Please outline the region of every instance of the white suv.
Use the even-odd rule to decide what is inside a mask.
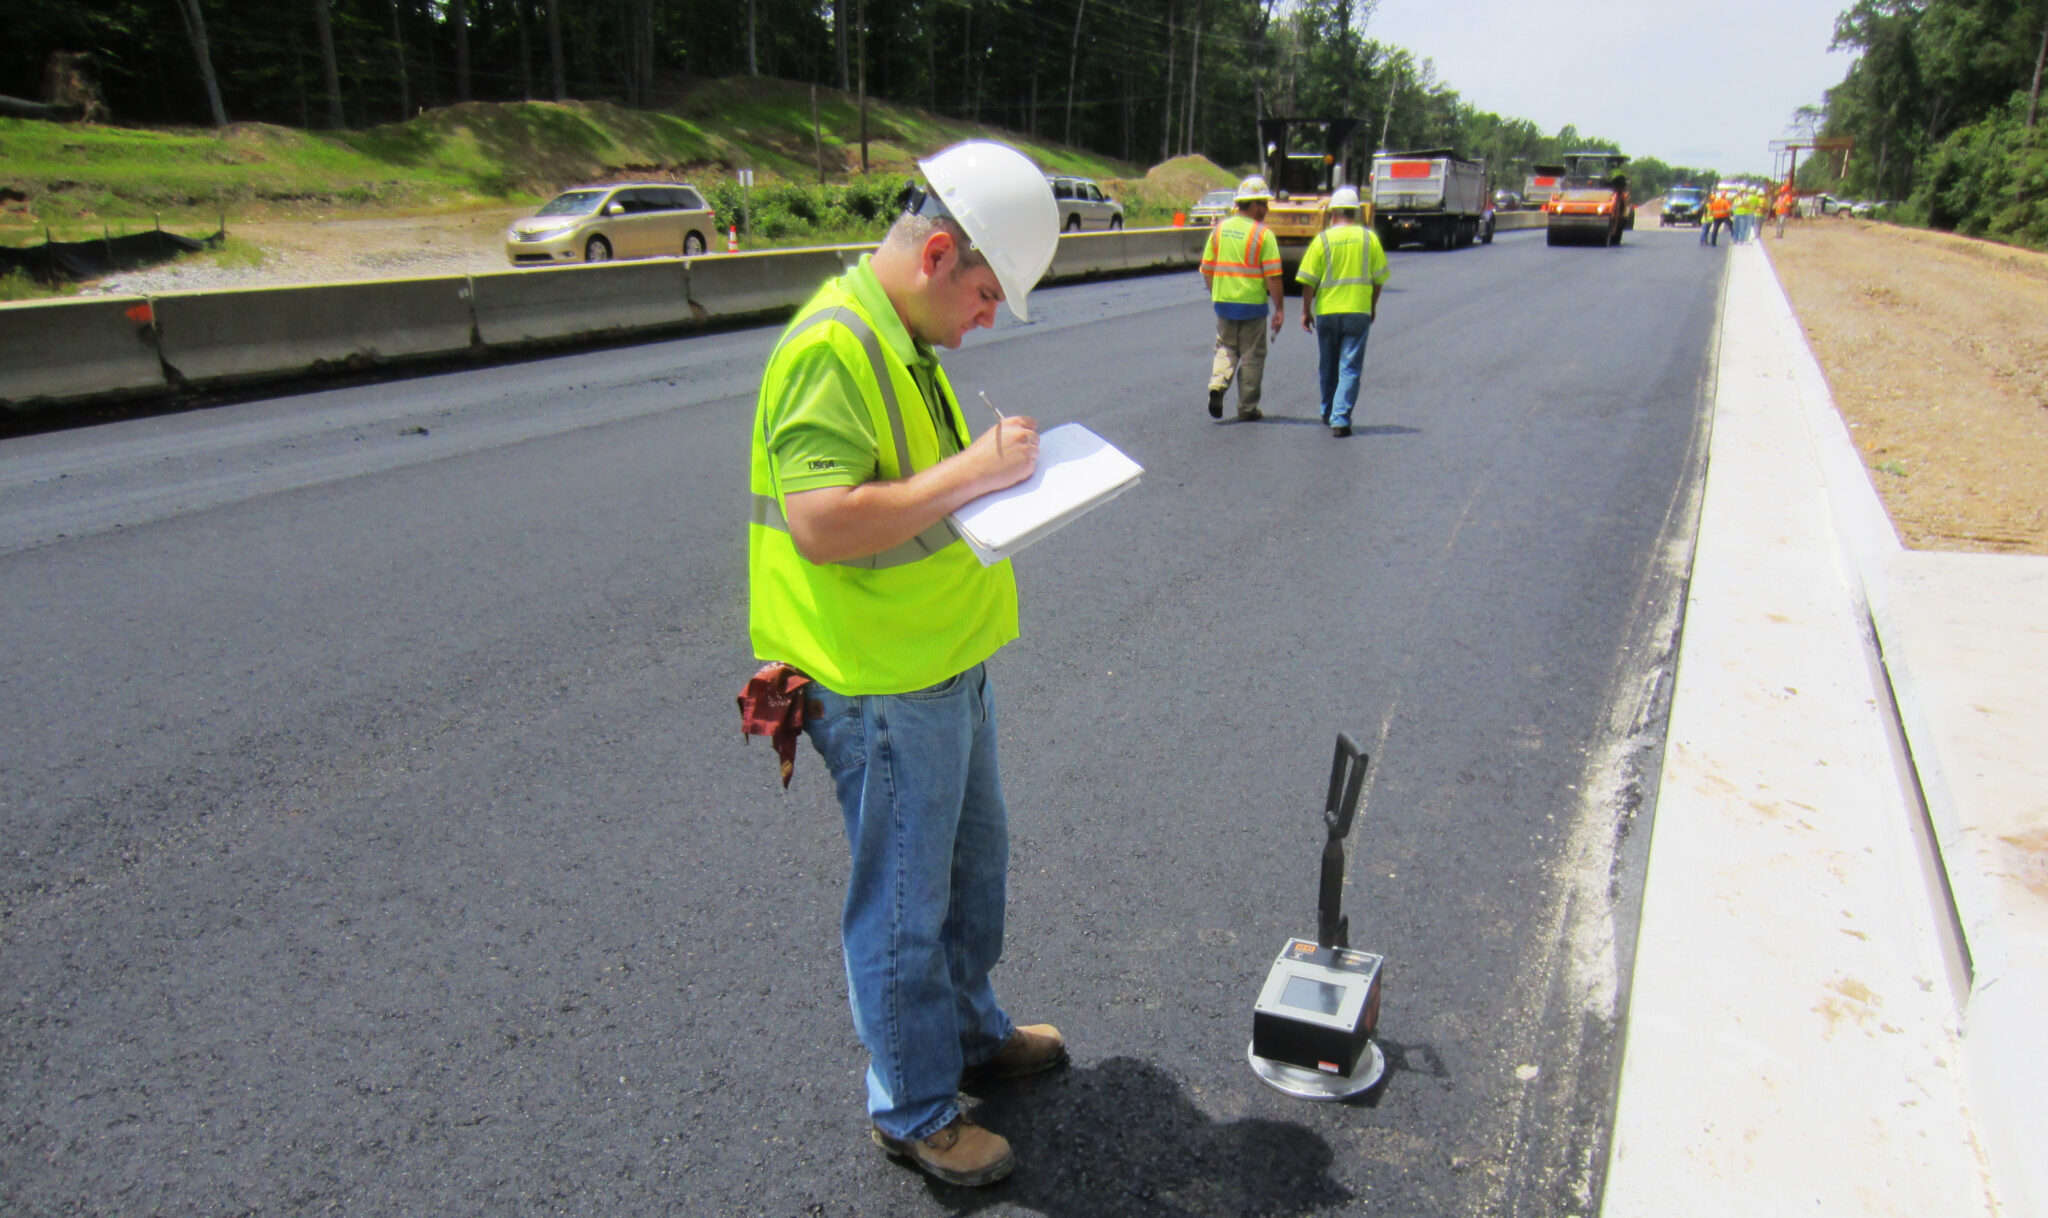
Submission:
[[[1087,230],[1117,230],[1123,228],[1123,208],[1119,202],[1105,194],[1095,182],[1086,179],[1047,175],[1058,209],[1062,230],[1068,232]]]

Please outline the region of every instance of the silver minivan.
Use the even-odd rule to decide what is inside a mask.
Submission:
[[[665,256],[696,256],[707,252],[717,227],[715,214],[699,191],[689,185],[669,183],[622,183],[564,191],[533,215],[513,223],[505,234],[507,258],[515,267]]]
[[[1086,179],[1047,175],[1058,209],[1062,230],[1069,232],[1087,230],[1114,230],[1123,228],[1123,208],[1117,200],[1105,194],[1095,182]]]

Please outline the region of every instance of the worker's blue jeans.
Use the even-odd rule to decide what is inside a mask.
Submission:
[[[989,974],[1002,954],[1008,854],[1006,810],[998,773],[995,708],[985,668],[979,665],[937,686],[901,695],[845,696],[812,683],[805,730],[833,774],[850,844],[851,868],[842,920],[842,941],[856,1033],[871,1055],[867,1084],[869,1114],[882,1133],[904,1141],[925,1138],[954,1120],[962,1069],[992,1057],[1015,1028],[995,997]]]
[[[1363,360],[1373,316],[1367,313],[1329,313],[1315,317],[1316,333],[1320,356],[1320,382],[1321,408],[1324,419],[1333,426],[1349,426],[1358,395]]]

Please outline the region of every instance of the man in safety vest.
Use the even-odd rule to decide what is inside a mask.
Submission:
[[[1360,223],[1361,203],[1356,189],[1346,185],[1333,192],[1329,205],[1330,226],[1310,244],[1296,273],[1303,290],[1303,329],[1316,334],[1319,350],[1321,417],[1336,438],[1352,435],[1351,417],[1357,398],[1365,348],[1381,292],[1391,273],[1382,244],[1373,229]]]
[[[748,696],[768,682],[777,696],[756,701],[793,716],[832,772],[852,854],[841,936],[856,1031],[872,1058],[865,1080],[872,1139],[883,1151],[951,1184],[982,1185],[1005,1176],[1016,1163],[1007,1140],[964,1119],[957,1094],[991,1080],[1056,1068],[1068,1059],[1062,1037],[1050,1024],[1019,1028],[998,1003],[989,975],[1002,954],[1008,843],[991,684],[983,662],[1019,633],[1015,581],[1008,561],[985,567],[945,521],[957,507],[1030,476],[1039,452],[1035,421],[1012,415],[973,439],[933,347],[956,348],[970,330],[993,325],[999,303],[1026,320],[1026,295],[1051,264],[1060,231],[1056,205],[1042,172],[1018,151],[990,141],[960,143],[920,163],[927,186],[913,186],[880,248],[816,293],[789,324],[769,360],[759,397],[751,451],[750,630],[756,655],[771,662],[750,684],[741,709],[754,731]]]
[[[1746,244],[1758,238],[1763,205],[1761,194],[1754,186],[1746,187],[1735,204],[1736,227],[1735,238],[1737,244]]]
[[[1224,394],[1234,376],[1238,382],[1238,419],[1255,420],[1263,416],[1259,408],[1269,332],[1276,337],[1284,322],[1283,268],[1276,238],[1263,223],[1272,195],[1263,178],[1255,176],[1242,180],[1235,193],[1237,213],[1213,227],[1199,269],[1210,288],[1217,319],[1217,340],[1208,392],[1208,413],[1212,419],[1221,419]]]
[[[1730,226],[1733,209],[1733,205],[1727,191],[1718,190],[1711,196],[1708,207],[1709,220],[1703,234],[1704,242],[1718,247],[1718,237],[1721,230]]]

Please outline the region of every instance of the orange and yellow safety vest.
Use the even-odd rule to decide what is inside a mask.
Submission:
[[[1213,229],[1205,249],[1201,271],[1211,277],[1212,300],[1218,303],[1263,304],[1268,300],[1267,278],[1283,273],[1277,240],[1266,226],[1240,213],[1224,220]]]

